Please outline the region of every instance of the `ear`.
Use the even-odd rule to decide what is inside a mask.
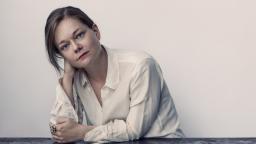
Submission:
[[[95,33],[97,38],[98,38],[99,41],[101,37],[100,32],[96,24],[93,24],[92,29]]]

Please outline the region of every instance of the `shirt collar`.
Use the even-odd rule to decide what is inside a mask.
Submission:
[[[118,85],[119,81],[119,67],[118,60],[116,56],[111,49],[108,48],[104,46],[102,48],[106,50],[107,56],[108,61],[107,74],[105,85],[106,86],[112,89],[116,89]],[[79,73],[80,84],[84,87],[86,86],[89,81],[85,73],[81,71]]]

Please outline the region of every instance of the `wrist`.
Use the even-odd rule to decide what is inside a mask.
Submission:
[[[86,131],[86,127],[84,125],[80,124],[79,125],[79,137],[80,139],[84,139],[85,136],[87,132]]]
[[[75,74],[65,73],[64,72],[63,79],[71,81],[73,79],[74,75]]]
[[[96,126],[88,126],[80,124],[79,123],[79,127],[80,131],[79,129],[80,132],[79,137],[80,135],[80,139],[84,139],[85,135]]]
[[[68,86],[71,86],[73,82],[73,76],[66,74],[63,75],[62,83]]]

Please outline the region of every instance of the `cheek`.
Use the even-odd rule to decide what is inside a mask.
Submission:
[[[94,33],[93,35],[91,35],[88,39],[88,45],[92,47],[98,46],[99,42],[99,40]]]
[[[62,53],[62,57],[65,58],[63,59],[68,61],[68,62],[72,64],[74,60],[74,56],[73,56],[68,53]]]
[[[61,56],[65,59],[69,59],[68,55],[65,53],[61,53]]]

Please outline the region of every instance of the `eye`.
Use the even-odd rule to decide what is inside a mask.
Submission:
[[[60,49],[60,50],[64,50],[68,48],[69,46],[69,44],[65,44],[61,46]]]
[[[85,33],[86,32],[81,32],[77,34],[75,38],[76,39],[80,39],[84,37]]]

